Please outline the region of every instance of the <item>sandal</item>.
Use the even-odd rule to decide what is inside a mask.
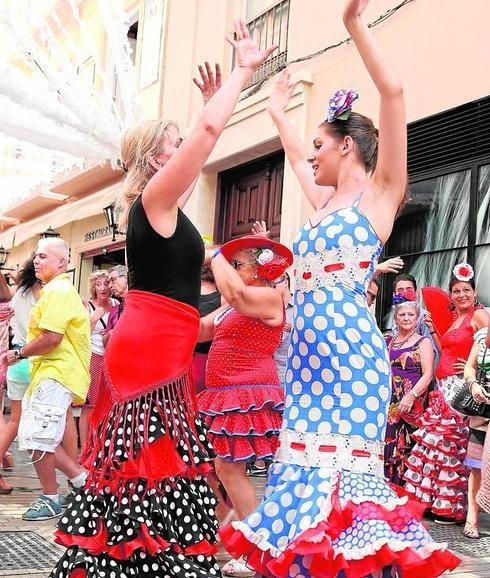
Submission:
[[[239,560],[233,559],[229,560],[222,568],[222,575],[234,578],[253,578],[256,574],[256,572],[248,567],[243,558],[237,559]]]
[[[470,525],[467,523],[464,528],[463,532],[463,536],[470,539],[479,539],[480,537],[479,531],[477,527],[475,526]]]

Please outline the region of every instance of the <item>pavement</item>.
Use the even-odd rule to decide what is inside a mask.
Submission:
[[[18,453],[15,444],[13,448],[16,464],[14,471],[2,473],[9,483],[15,487],[14,492],[7,496],[0,496],[0,577],[25,578],[33,576],[41,578],[47,577],[62,548],[54,544],[53,536],[56,520],[40,522],[23,522],[20,516],[40,492],[40,487],[33,465],[25,465],[28,461],[27,453]],[[490,578],[490,516],[482,515],[480,522],[483,537],[479,540],[470,540],[462,536],[462,526],[438,526],[427,520],[427,525],[437,541],[447,541],[450,549],[460,556],[464,562],[457,569],[444,575],[453,578]],[[256,487],[259,500],[265,483],[265,478],[252,478]],[[224,563],[230,557],[221,549],[218,557],[219,563]],[[67,491],[66,481],[59,475],[60,493]],[[10,547],[9,539],[19,538]],[[12,557],[12,553],[15,549],[16,556]]]

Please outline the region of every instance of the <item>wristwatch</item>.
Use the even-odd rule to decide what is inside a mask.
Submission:
[[[18,349],[14,350],[14,355],[17,360],[21,360],[27,358],[21,353],[21,349],[23,348]]]

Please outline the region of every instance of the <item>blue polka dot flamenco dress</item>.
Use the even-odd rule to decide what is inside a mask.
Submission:
[[[446,545],[435,543],[420,521],[424,508],[384,478],[383,457],[387,409],[391,391],[391,371],[385,342],[367,305],[365,291],[382,248],[381,242],[355,201],[353,205],[328,215],[315,227],[308,222],[295,239],[295,315],[286,376],[285,410],[279,446],[261,505],[248,517],[223,528],[221,536],[226,548],[237,557],[243,555],[258,573],[268,577],[290,577],[341,578],[376,577],[431,578],[457,566],[460,560],[446,549]]]

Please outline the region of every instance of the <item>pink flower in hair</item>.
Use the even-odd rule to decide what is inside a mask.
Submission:
[[[341,89],[336,92],[329,102],[329,105],[327,111],[327,122],[330,123],[338,119],[343,120],[347,120],[352,112],[352,104],[360,97],[355,89]]]
[[[453,275],[458,281],[467,282],[474,278],[474,271],[470,264],[464,263],[460,263],[455,266],[453,270]]]

